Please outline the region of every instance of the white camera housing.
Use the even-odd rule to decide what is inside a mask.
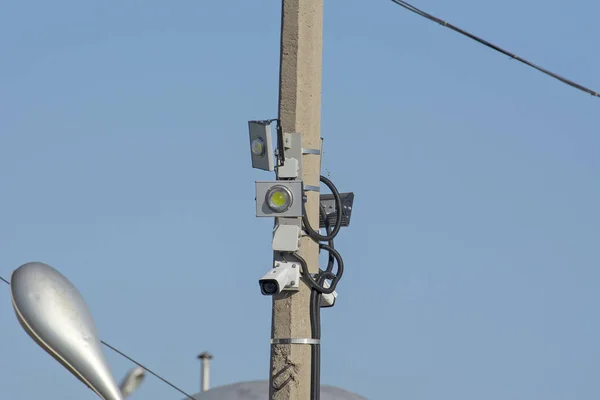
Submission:
[[[301,235],[301,230],[300,226],[296,225],[277,225],[274,230],[272,245],[274,251],[294,252],[299,250],[299,239]]]
[[[322,308],[326,308],[333,307],[337,298],[337,293],[338,292],[334,291],[332,293],[328,294],[322,294],[321,296],[320,307]],[[326,280],[323,285],[324,288],[328,288],[331,286],[330,285]]]
[[[263,295],[276,295],[284,291],[299,291],[300,271],[300,266],[298,263],[284,262],[277,261],[274,268],[265,274],[259,281],[260,288]]]

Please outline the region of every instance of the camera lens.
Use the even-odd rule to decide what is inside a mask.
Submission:
[[[268,281],[264,283],[263,283],[262,287],[263,293],[267,295],[271,295],[276,294],[278,290],[278,286],[276,282],[272,281]]]

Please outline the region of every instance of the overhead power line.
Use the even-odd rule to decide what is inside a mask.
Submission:
[[[178,391],[188,398],[194,400],[196,399],[170,382],[156,373],[151,370],[137,361],[101,339],[101,343],[118,354],[139,366],[165,383],[174,389]]]
[[[163,382],[179,392],[191,400],[196,400],[192,396],[181,389],[166,379],[151,370],[131,357],[127,355],[115,347],[103,340],[99,340],[102,344],[118,354],[142,368]],[[0,275],[0,280],[9,285],[11,283]]]
[[[596,97],[600,97],[600,94],[584,86],[574,82],[548,70],[503,49],[496,45],[470,33],[430,14],[425,12],[405,1],[401,0],[391,0],[392,2],[420,16],[439,24],[463,35],[477,42],[493,49],[518,61],[566,84],[589,94]]]

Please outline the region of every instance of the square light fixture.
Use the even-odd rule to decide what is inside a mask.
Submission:
[[[256,217],[301,217],[303,214],[303,184],[301,180],[279,180],[275,181],[256,181]]]
[[[249,129],[250,147],[251,153],[252,167],[268,171],[274,171],[274,152],[272,142],[270,122],[268,121],[248,121]]]

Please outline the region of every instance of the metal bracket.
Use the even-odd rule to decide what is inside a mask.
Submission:
[[[350,216],[351,218],[354,197],[354,193],[351,192],[347,193],[340,193],[342,205],[342,228],[350,225]],[[321,194],[320,199],[321,205],[324,207],[331,226],[335,224],[337,212],[341,211],[336,209],[334,196],[331,194]],[[325,228],[325,222],[321,213],[319,217],[320,221],[320,228]]]
[[[304,338],[274,338],[276,339],[271,339],[271,343],[272,345],[283,344],[295,344],[316,345],[320,345],[320,339]]]
[[[311,191],[320,192],[320,186],[306,185],[303,186],[304,191]]]
[[[293,178],[303,177],[302,156],[302,142],[300,133],[285,133],[284,136],[285,157],[284,165],[279,167],[281,171],[278,168],[278,177]],[[283,174],[280,177],[280,171]]]
[[[319,155],[321,154],[321,150],[320,149],[302,148],[302,153],[303,155],[308,154]]]

